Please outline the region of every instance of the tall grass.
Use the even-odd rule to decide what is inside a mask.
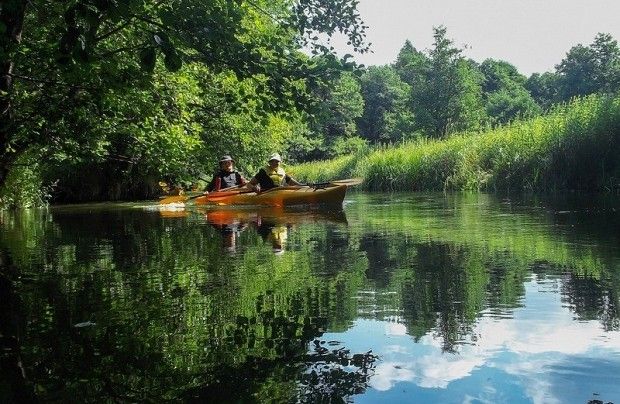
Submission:
[[[325,160],[299,164],[289,168],[287,171],[298,180],[305,182],[320,182],[337,179],[360,176],[363,174],[360,170],[362,163],[361,161],[368,156],[364,153],[357,154],[338,157],[331,160]]]
[[[341,157],[333,160],[308,163],[293,167],[291,171],[302,181],[316,181],[357,176],[365,177],[365,188],[371,190],[495,190],[499,189],[532,190],[620,190],[620,96],[589,96],[557,107],[545,116],[516,122],[477,134],[458,134],[444,140],[422,140],[372,151],[365,155]]]

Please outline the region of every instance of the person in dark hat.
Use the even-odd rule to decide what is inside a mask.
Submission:
[[[234,169],[234,161],[230,155],[223,155],[219,162],[219,170],[207,186],[207,191],[210,192],[218,191],[222,189],[245,185],[247,181],[239,172]]]

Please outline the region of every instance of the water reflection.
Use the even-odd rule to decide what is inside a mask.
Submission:
[[[237,215],[224,211],[204,212],[204,216],[208,223],[222,235],[222,245],[224,249],[229,252],[235,252],[237,245],[237,239],[242,231],[248,227],[252,215],[248,214],[248,217],[237,217]]]
[[[586,402],[592,399],[611,400],[619,396],[620,346],[620,246],[611,224],[619,219],[608,201],[585,212],[584,202],[556,205],[553,200],[506,199],[483,195],[350,195],[344,212],[256,209],[181,209],[162,211],[139,205],[87,206],[1,216],[0,249],[3,269],[0,293],[12,316],[2,317],[3,379],[52,401],[289,401],[504,402]],[[14,378],[21,362],[24,376]]]
[[[484,315],[474,323],[468,337],[451,352],[445,352],[443,335],[428,333],[414,341],[394,321],[359,320],[341,341],[353,349],[363,349],[364,344],[383,347],[375,352],[382,358],[371,381],[372,389],[358,401],[364,402],[392,401],[407,402],[412,396],[425,402],[503,402],[584,403],[597,397],[608,402],[618,396],[617,371],[620,365],[620,334],[616,332],[604,334],[596,321],[575,322],[570,308],[563,305],[562,296],[555,293],[562,283],[562,278],[542,280],[535,276],[525,283],[525,294],[522,307],[514,310],[510,319]]]
[[[278,255],[284,252],[289,235],[295,226],[313,223],[326,223],[347,224],[345,213],[341,210],[327,209],[318,209],[308,210],[288,208],[272,208],[246,208],[242,209],[228,208],[216,208],[204,209],[199,211],[208,223],[221,234],[223,249],[229,252],[236,252],[237,240],[242,232],[248,228],[252,228],[263,240],[271,246],[274,253]]]

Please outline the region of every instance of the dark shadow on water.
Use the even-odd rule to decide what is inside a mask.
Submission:
[[[0,402],[6,402],[27,403],[36,402],[33,385],[27,378],[28,374],[22,360],[22,335],[24,327],[24,319],[21,313],[22,299],[17,292],[15,284],[19,277],[18,269],[12,263],[7,253],[0,246],[0,380]]]

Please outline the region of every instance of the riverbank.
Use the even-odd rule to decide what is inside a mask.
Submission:
[[[298,165],[289,169],[297,179],[306,182],[319,182],[336,178],[361,177],[365,179],[364,188],[368,190],[388,191],[397,190],[409,191],[430,190],[525,190],[540,191],[559,190],[620,191],[620,97],[589,96],[555,108],[546,115],[473,134],[459,134],[443,140],[422,140],[376,150],[363,154]]]

